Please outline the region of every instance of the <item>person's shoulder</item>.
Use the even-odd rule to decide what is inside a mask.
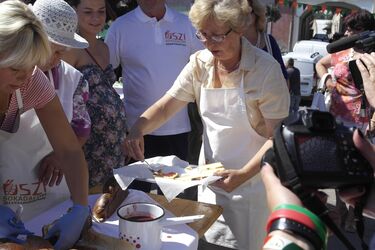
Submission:
[[[49,80],[48,79],[42,70],[37,67],[35,67],[31,76],[30,81],[29,79],[28,83],[33,84],[40,85],[49,84]]]
[[[63,55],[63,60],[68,63],[75,67],[79,67],[81,63],[85,57],[85,53],[84,49],[80,49],[72,48],[65,52],[64,57]]]
[[[117,18],[116,19],[116,20],[111,23],[110,28],[114,29],[115,28],[124,28],[124,23],[131,22],[135,20],[136,19],[135,10],[135,9]]]
[[[251,50],[252,50],[254,54],[256,59],[257,59],[256,61],[262,64],[278,64],[278,63],[272,55],[262,49],[256,47],[251,45],[252,46]],[[247,49],[249,49],[248,47]]]
[[[47,93],[50,95],[56,91],[42,70],[37,67],[35,67],[31,76],[28,81],[26,81],[24,85],[21,89],[22,91],[23,89],[24,94],[28,96],[36,96],[45,95],[43,94]]]
[[[99,49],[101,52],[101,54],[106,53],[107,53],[108,57],[109,55],[109,48],[108,46],[104,41],[98,40]]]
[[[191,26],[191,22],[188,16],[187,15],[177,11],[169,7],[167,7],[168,14],[174,23],[181,25],[181,24]]]
[[[66,77],[73,79],[71,80],[79,78],[78,79],[82,77],[82,73],[74,67],[68,63],[62,60],[59,66],[59,70],[61,73],[59,74],[63,74]]]
[[[173,16],[173,17],[179,20],[185,21],[189,21],[189,20],[188,16],[171,8],[169,7],[168,6],[168,10]]]

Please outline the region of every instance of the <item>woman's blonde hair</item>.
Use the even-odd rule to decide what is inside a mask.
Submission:
[[[248,24],[249,20],[249,15],[251,12],[251,8],[246,0],[195,0],[195,1],[191,8],[189,13],[189,17],[194,27],[198,30],[202,29],[203,24],[210,20],[225,24],[234,30],[238,32],[243,32],[246,28]]]
[[[10,67],[18,69],[28,69],[32,68],[36,65],[43,65],[48,62],[51,52],[49,41],[41,23],[28,6],[20,1],[16,0],[8,0],[0,3],[0,68]]]
[[[252,9],[255,16],[255,22],[256,30],[260,32],[263,32],[266,28],[266,8],[260,1],[256,0],[248,0],[248,3],[249,5]]]

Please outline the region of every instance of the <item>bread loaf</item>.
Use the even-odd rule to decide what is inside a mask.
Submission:
[[[98,222],[103,222],[107,219],[112,216],[112,215],[122,203],[128,195],[128,190],[122,190],[115,179],[113,178],[109,179],[103,187],[103,193],[97,200],[93,208],[93,218]]]
[[[53,246],[46,240],[41,237],[32,235],[27,236],[27,241],[23,244],[11,243],[9,242],[0,244],[0,250],[38,250],[43,249],[48,250],[53,249]]]

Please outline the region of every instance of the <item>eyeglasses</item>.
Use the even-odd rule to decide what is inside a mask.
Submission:
[[[220,35],[216,35],[210,36],[207,35],[202,33],[199,31],[196,32],[196,36],[200,41],[205,42],[209,40],[209,39],[217,43],[219,43],[223,42],[228,35],[232,30],[231,28],[229,31],[224,34]]]

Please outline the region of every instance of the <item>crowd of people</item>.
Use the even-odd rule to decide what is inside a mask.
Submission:
[[[205,234],[198,248],[251,250],[259,249],[325,249],[327,229],[317,216],[302,206],[301,199],[281,184],[269,162],[261,166],[261,160],[266,151],[271,148],[274,128],[291,113],[297,113],[299,104],[299,72],[290,59],[285,67],[275,38],[265,32],[265,8],[259,0],[195,0],[187,17],[168,7],[165,0],[137,0],[132,10],[117,18],[112,22],[104,41],[96,37],[105,25],[111,5],[104,0],[37,0],[28,6],[25,0],[0,0],[0,180],[2,186],[0,204],[0,238],[22,243],[19,234],[30,234],[23,222],[67,199],[72,199],[73,205],[50,230],[46,238],[58,236],[55,249],[69,249],[77,240],[89,214],[88,197],[89,188],[104,184],[105,180],[113,175],[112,170],[135,161],[142,161],[150,157],[175,155],[184,160],[192,159],[197,164],[222,163],[225,169],[214,174],[222,177],[205,189],[200,187],[187,190],[181,197],[223,206],[223,213]],[[332,92],[332,112],[348,126],[369,124],[369,116],[358,116],[365,99],[367,115],[375,104],[375,53],[369,54],[352,49],[323,59],[317,67],[318,74],[324,74],[330,66],[334,66],[334,84],[330,78],[327,83]],[[347,32],[358,32],[375,29],[374,17],[365,11],[358,11],[346,19]],[[375,146],[369,143],[364,136],[365,131],[355,130],[353,140],[357,148],[375,169]],[[365,93],[357,91],[346,67],[349,56],[355,60],[363,79]],[[364,193],[357,190],[340,190],[341,199],[351,206]],[[375,185],[363,210],[366,216],[375,217]],[[288,230],[289,223],[297,223],[300,228],[318,235],[317,239]],[[124,98],[120,98],[113,86],[121,74]],[[142,181],[130,187],[150,192],[150,186]],[[20,204],[25,208],[20,219],[15,211]],[[345,112],[339,106],[347,108],[350,112]],[[277,242],[285,242],[284,246],[278,246]]]

